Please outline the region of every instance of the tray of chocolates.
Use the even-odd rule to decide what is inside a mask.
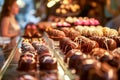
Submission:
[[[71,80],[71,79],[68,74],[70,74],[67,70],[67,68],[65,68],[64,64],[60,62],[60,59],[55,56],[56,52],[54,51],[52,46],[53,44],[50,46],[46,39],[48,39],[43,33],[42,36],[38,37],[40,36],[35,37],[33,35],[32,37],[27,35],[28,36],[25,36],[21,37],[21,40],[16,47],[19,47],[19,51],[21,55],[17,64],[9,64],[2,77],[2,80],[17,80],[15,79],[20,80],[64,80],[68,79]],[[26,33],[27,32],[23,33],[26,34]],[[14,51],[13,53],[15,54]],[[10,74],[13,73],[15,74]],[[10,78],[12,79],[9,79]]]
[[[40,35],[42,36],[37,36],[37,37],[32,34],[32,31],[29,33],[33,35],[28,37],[24,36],[23,35],[21,43],[17,43],[22,46],[18,47],[20,48],[21,55],[19,61],[17,65],[10,65],[6,72],[7,76],[12,74],[8,74],[9,70],[9,69],[14,71],[13,72],[18,76],[14,76],[19,79],[21,78],[25,79],[42,80],[89,80],[118,80],[120,79],[119,75],[120,75],[120,48],[119,42],[120,44],[120,38],[118,33],[116,30],[105,27],[99,26],[88,26],[90,27],[84,26],[77,26],[73,28],[65,27],[59,29],[50,27],[45,27],[44,32]],[[3,80],[9,80],[7,79],[9,78],[5,79],[6,77],[3,76]],[[29,29],[26,29],[25,33],[23,34],[26,34]],[[11,66],[13,66],[15,67],[11,67]],[[40,26],[39,29],[40,31]]]
[[[117,30],[111,29],[106,27],[98,26],[93,26],[87,27],[83,26],[77,26],[74,28],[69,28],[63,27],[65,28],[51,30],[53,34],[49,34],[49,32],[47,32],[48,37],[52,40],[50,43],[54,43],[54,48],[53,48],[58,54],[61,59],[61,61],[64,61],[65,65],[67,65],[68,70],[74,75],[75,75],[73,80],[77,78],[77,80],[118,80],[120,79],[119,74],[120,76],[120,52],[119,45],[120,39]],[[64,36],[58,36],[63,34],[64,32]],[[54,39],[54,37],[56,37],[59,39]],[[90,29],[87,29],[88,28]],[[97,31],[98,30],[100,31]]]

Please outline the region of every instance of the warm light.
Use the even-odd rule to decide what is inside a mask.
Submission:
[[[23,8],[25,6],[25,2],[22,0],[17,0],[17,3],[20,8]]]
[[[53,6],[58,2],[61,0],[52,0],[47,3],[47,7],[49,7],[49,8]]]
[[[48,1],[47,7],[49,7],[49,8],[55,5],[57,3],[54,1],[50,1],[49,3]]]

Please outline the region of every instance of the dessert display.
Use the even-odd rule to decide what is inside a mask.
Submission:
[[[78,75],[80,78],[80,80],[103,80],[101,79],[108,80],[119,80],[117,79],[118,73],[115,71],[119,71],[120,56],[119,55],[119,49],[117,49],[119,46],[119,36],[117,30],[112,29],[98,25],[101,24],[97,20],[93,18],[89,18],[85,17],[84,18],[80,17],[79,18],[73,17],[68,17],[64,20],[61,20],[56,23],[57,26],[57,23],[62,22],[62,23],[58,25],[61,27],[53,28],[46,28],[45,31],[52,40],[56,42],[56,39],[54,38],[58,37],[57,42],[60,44],[56,46],[59,49],[60,53],[64,53],[62,55],[62,57],[64,61],[67,65],[69,70],[71,70],[72,73]],[[40,59],[39,59],[42,65],[46,65],[46,67],[41,66],[41,69],[43,70],[47,70],[51,69],[47,67],[48,65],[48,63],[46,62],[51,62],[51,64],[49,64],[53,70],[56,69],[55,63],[56,65],[56,60],[53,60],[55,59],[50,57],[53,56],[48,54],[46,55]],[[70,24],[70,27],[62,25],[63,22],[66,22]],[[54,66],[52,65],[53,66],[50,65],[54,63]],[[42,63],[45,62],[45,64]],[[50,52],[45,52],[48,53]],[[76,25],[78,26],[75,26]],[[116,75],[113,75],[114,74]]]
[[[47,68],[51,68],[48,70],[52,70],[52,66],[57,70],[57,63],[55,59],[54,57],[53,59],[53,54],[51,54],[47,46],[47,45],[44,44],[44,45],[38,41],[33,41],[32,43],[24,42],[22,42],[22,48],[21,46],[23,55],[21,55],[18,65],[18,70],[21,71],[26,71],[31,70],[31,68],[36,70],[37,66],[37,62],[39,62],[40,70],[44,69],[45,70],[46,69],[47,71]],[[50,66],[51,64],[51,67],[48,66]]]
[[[18,64],[17,71],[21,72],[32,73],[37,74],[37,75],[39,74],[35,72],[39,71],[40,78],[37,77],[37,79],[36,78],[34,79],[38,80],[36,79],[44,80],[51,79],[58,80],[58,76],[57,72],[58,68],[58,63],[55,57],[53,57],[53,54],[49,51],[48,46],[42,37],[39,41],[39,39],[34,39],[31,41],[30,39],[24,38],[26,39],[23,39],[21,47],[21,51],[22,55],[20,57]],[[19,78],[23,78],[25,77],[21,77]],[[30,77],[33,78],[34,78],[34,77]]]
[[[60,44],[56,45],[52,44],[58,48],[54,50],[60,49],[57,51],[62,54],[61,59],[62,57],[64,61],[67,65],[69,70],[71,70],[71,73],[75,74],[79,76],[80,80],[103,80],[101,79],[108,80],[117,80],[118,75],[117,71],[119,71],[120,56],[119,55],[119,49],[117,49],[119,46],[119,36],[117,30],[112,29],[105,27],[99,26],[99,25],[96,20],[96,24],[91,21],[91,23],[90,24],[90,20],[94,20],[92,21],[94,22],[95,19],[82,18],[85,20],[89,20],[87,24],[87,22],[78,26],[71,27],[65,27],[48,29],[47,33],[50,39],[51,38],[54,42],[52,43],[56,42],[56,40],[50,36],[54,34],[55,36],[59,37],[62,35],[57,33],[60,33],[58,32],[57,31],[62,31],[61,34],[62,32],[65,36],[63,38],[63,36],[59,39],[57,39],[57,42]],[[70,17],[66,19],[66,22],[70,23],[71,25],[72,26],[78,19],[74,17],[74,19],[72,22],[72,16],[70,21]],[[41,59],[42,62],[47,60],[50,59],[50,56],[46,56]],[[51,64],[55,61],[54,60],[50,60]],[[53,29],[53,33],[48,31],[52,31]],[[47,67],[46,70],[48,69]],[[55,32],[56,29],[56,33]],[[46,60],[44,60],[45,58]],[[53,66],[52,68],[54,68]],[[116,75],[113,75],[114,74]]]
[[[32,73],[36,75],[37,77],[29,75],[22,75],[17,78],[20,80],[59,80],[58,77],[58,73],[59,73],[58,69],[61,67],[63,70],[64,77],[68,76],[66,75],[67,71],[64,70],[67,69],[73,76],[76,75],[80,78],[78,80],[119,80],[120,70],[120,38],[119,33],[117,30],[106,27],[101,26],[99,21],[98,20],[94,18],[82,17],[72,17],[75,15],[80,11],[80,6],[76,3],[72,3],[71,0],[62,0],[59,7],[56,10],[56,15],[60,15],[59,17],[55,17],[53,21],[54,22],[41,22],[37,24],[29,23],[26,25],[20,48],[21,55],[18,63],[16,71],[18,71],[18,73]],[[71,80],[75,80],[77,79],[69,79]]]

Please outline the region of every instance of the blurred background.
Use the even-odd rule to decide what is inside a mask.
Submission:
[[[56,9],[62,4],[61,1],[62,0],[18,0],[18,3],[20,7],[20,11],[19,13],[16,17],[19,22],[20,25],[23,29],[24,27],[28,22],[32,22],[36,23],[40,21],[48,20],[49,19],[51,15],[55,15]],[[119,11],[118,14],[115,14],[115,11],[118,11],[120,7],[119,5],[120,1],[120,0],[88,0],[90,1],[86,0],[64,0],[65,2],[69,1],[69,4],[71,4],[71,2],[77,4],[75,3],[79,4],[80,8],[80,11],[78,15],[76,16],[89,17],[93,17],[98,19],[102,25],[106,25],[111,27],[109,23],[109,21],[113,19],[114,18],[119,15]],[[4,0],[0,0],[0,11],[1,11],[3,3],[4,3]],[[111,11],[110,10],[110,9],[114,11],[114,13]]]

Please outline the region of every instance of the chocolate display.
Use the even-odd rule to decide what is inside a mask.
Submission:
[[[102,26],[84,26],[80,27],[79,26],[79,31],[77,27],[73,28],[64,27],[59,29],[64,32],[66,37],[64,37],[58,40],[59,42],[59,47],[62,52],[64,56],[64,58],[63,58],[65,62],[68,66],[68,68],[80,77],[80,80],[113,80],[117,80],[117,76],[116,69],[118,72],[119,66],[119,62],[120,62],[118,53],[116,53],[120,50],[112,52],[112,50],[116,49],[118,44],[117,45],[117,40],[113,39],[112,34],[110,34],[113,33],[113,36],[117,37],[118,34],[117,34],[116,30],[109,29],[109,30],[106,34],[105,31],[108,28],[103,28]],[[104,67],[104,69],[101,68]],[[111,33],[109,32],[111,31]],[[113,75],[114,74],[116,75]]]
[[[80,79],[81,80],[117,80],[117,75],[116,70],[120,69],[119,68],[119,61],[120,63],[119,56],[119,50],[117,50],[113,52],[112,51],[117,48],[118,34],[115,30],[104,27],[106,28],[104,28],[101,26],[80,26],[82,27],[78,26],[74,28],[63,27],[65,28],[60,28],[60,30],[64,32],[66,37],[60,39],[59,42],[59,47],[62,52],[64,56],[64,60],[70,70],[75,70],[74,73],[78,75],[79,75]],[[108,29],[107,33],[105,33],[107,29]],[[117,38],[115,41],[114,37]],[[104,69],[101,68],[104,67]],[[111,34],[110,32],[111,30]],[[116,75],[113,75],[114,74]]]
[[[55,58],[53,58],[53,54],[51,54],[47,46],[43,41],[42,38],[39,42],[37,38],[37,40],[33,40],[30,44],[30,41],[24,39],[23,43],[22,41],[21,51],[22,49],[22,54],[19,61],[17,70],[20,71],[26,72],[37,71],[37,66],[38,68],[37,64],[39,63],[39,69],[42,70],[49,70],[47,71],[53,70],[57,70],[57,62]]]
[[[75,75],[79,76],[80,80],[119,80],[120,66],[120,54],[119,45],[120,41],[119,39],[118,32],[115,30],[108,28],[100,26],[98,26],[99,22],[98,22],[93,18],[82,18],[70,17],[65,19],[68,24],[69,22],[70,26],[71,27],[64,27],[55,28],[55,29],[51,27],[53,25],[45,25],[44,21],[43,24],[38,24],[37,27],[34,25],[28,25],[25,30],[24,38],[22,42],[21,49],[21,54],[17,69],[20,72],[40,72],[38,73],[40,76],[40,80],[45,80],[49,79],[58,80],[57,77],[59,76],[55,75],[54,75],[49,76],[48,74],[46,78],[46,73],[49,74],[53,73],[53,72],[57,73],[58,68],[58,63],[59,59],[56,58],[60,58],[59,57],[55,57],[54,52],[55,51],[57,52],[61,59],[60,60],[64,60],[65,64],[65,66],[67,65],[68,70],[70,70],[73,75]],[[40,35],[37,29],[38,27],[40,32],[41,31],[45,31],[48,36],[45,35],[45,39]],[[53,45],[51,42],[49,46],[49,37],[53,41]],[[45,72],[45,76],[44,73],[41,77],[41,72]],[[71,25],[80,25],[75,27]],[[64,26],[67,24],[64,21],[62,22],[66,24],[65,25],[61,25]],[[45,41],[46,37],[48,42],[45,42],[46,40]],[[50,49],[53,48],[53,51]],[[60,54],[59,53],[63,53],[62,55]],[[59,22],[60,21],[56,22],[59,23]]]

